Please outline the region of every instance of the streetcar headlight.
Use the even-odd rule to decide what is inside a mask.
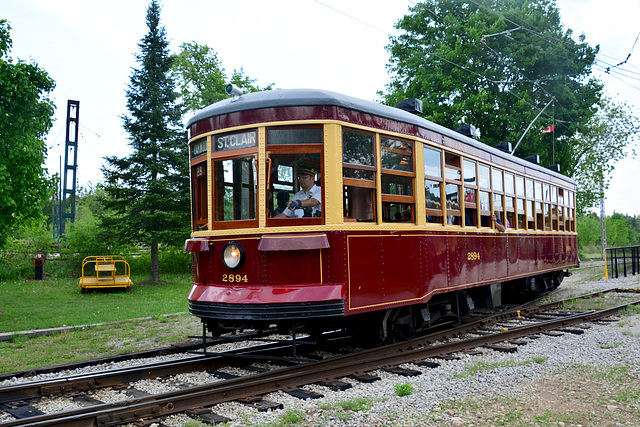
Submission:
[[[241,267],[244,261],[245,257],[245,253],[243,247],[239,243],[235,242],[229,242],[224,248],[222,252],[222,259],[225,266],[231,269],[237,269]]]

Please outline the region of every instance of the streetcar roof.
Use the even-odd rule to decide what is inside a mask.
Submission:
[[[255,110],[267,108],[327,105],[340,107],[410,124],[439,133],[453,139],[490,153],[507,161],[516,163],[526,168],[535,169],[563,180],[575,183],[571,178],[544,167],[509,154],[474,139],[401,109],[327,90],[313,89],[278,89],[244,94],[236,99],[230,98],[217,102],[197,112],[187,123],[187,128],[199,121],[210,118],[237,112]]]

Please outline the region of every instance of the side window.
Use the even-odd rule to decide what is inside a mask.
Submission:
[[[544,215],[544,229],[548,231],[549,230],[551,230],[551,205],[547,203],[543,203]]]
[[[256,220],[257,170],[255,156],[231,159],[215,160],[213,164],[215,221]]]
[[[525,181],[525,187],[526,207],[526,222],[528,230],[535,230],[535,218],[534,199],[535,201],[534,192],[534,184],[532,180],[527,178]]]
[[[192,213],[192,231],[206,230],[208,227],[208,184],[206,155],[207,153],[207,138],[203,137],[193,142],[190,146],[191,175]]]
[[[479,195],[481,226],[484,227],[491,227],[491,210],[490,195],[491,187],[490,170],[489,166],[482,164],[478,164]]]
[[[445,152],[445,187],[446,199],[447,221],[447,225],[462,225],[462,204],[461,160],[460,156],[450,153]]]
[[[525,177],[516,174],[516,197],[517,195],[516,206],[517,228],[522,230],[526,228],[525,213]]]
[[[535,208],[536,228],[538,230],[543,230],[544,228],[543,214],[542,207],[542,203],[537,201],[535,203]]]
[[[505,207],[506,222],[510,227],[515,228],[516,226],[516,213],[515,208],[516,204],[515,193],[515,175],[510,173],[506,172],[504,174]]]
[[[503,204],[503,195],[504,191],[503,176],[503,171],[496,168],[492,168],[492,178],[493,200],[493,212],[507,228],[510,226],[505,215],[505,207]]]
[[[542,207],[542,201],[543,197],[542,192],[542,183],[538,181],[534,181],[534,190],[535,188],[534,194],[536,202],[535,203],[535,224],[537,230],[544,230],[544,217]]]
[[[568,190],[567,195],[567,207],[568,205],[567,214],[567,223],[566,230],[569,231],[575,232],[575,223],[574,219],[575,207],[575,193]]]
[[[207,181],[207,171],[206,162],[202,162],[191,167],[192,183],[192,207],[193,229],[195,231],[206,230],[208,227],[208,209],[207,192],[208,188]]]
[[[477,192],[478,190],[476,172],[476,163],[477,162],[465,159],[463,162],[464,196],[464,226],[478,226]]]
[[[212,209],[214,228],[220,228],[257,226],[257,131],[253,129],[235,133],[215,135],[212,139],[212,186],[213,204]]]
[[[527,225],[527,229],[530,230],[535,230],[535,205],[533,200],[526,200],[526,209]]]
[[[564,188],[558,188],[558,227],[559,231],[565,231],[566,221],[565,216],[566,218],[566,212],[564,194]]]
[[[437,149],[433,149],[426,146],[423,148],[424,158],[425,188],[426,216],[426,220],[428,224],[443,224],[442,187],[443,189],[441,151]]]
[[[323,161],[322,157],[323,139],[323,126],[289,127],[281,127],[267,128],[266,132],[268,177],[267,182],[267,226],[279,226],[288,220],[295,220],[295,224],[321,224],[323,220],[322,207],[323,198],[322,181]]]
[[[414,169],[413,142],[389,138],[382,135],[380,139],[381,161],[382,219],[386,222],[415,222],[414,211],[415,202],[414,191],[414,180],[415,176]]]
[[[559,211],[557,203],[557,188],[555,185],[551,185],[551,226],[552,230],[559,231],[558,214]]]
[[[374,134],[344,128],[342,135],[343,183],[344,187],[343,203],[344,221],[376,222],[376,175]]]

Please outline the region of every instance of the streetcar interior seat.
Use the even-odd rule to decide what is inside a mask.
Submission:
[[[373,189],[363,187],[345,186],[345,204],[344,208],[345,218],[345,222],[362,221],[372,221],[375,219],[374,212],[374,200],[375,198]]]

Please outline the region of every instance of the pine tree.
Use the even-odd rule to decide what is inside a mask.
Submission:
[[[105,187],[108,196],[107,205],[117,213],[116,217],[105,219],[104,225],[121,237],[125,242],[149,247],[151,254],[151,268],[150,281],[157,282],[160,276],[159,244],[175,244],[188,237],[189,211],[188,140],[181,123],[182,108],[178,101],[177,86],[171,71],[172,60],[164,27],[160,26],[160,7],[157,0],[152,0],[147,10],[146,20],[149,31],[138,45],[141,51],[135,57],[141,68],[133,70],[126,93],[128,114],[123,116],[123,126],[129,134],[129,142],[132,152],[128,157],[120,158],[114,156],[105,158],[107,163],[103,168]]]

